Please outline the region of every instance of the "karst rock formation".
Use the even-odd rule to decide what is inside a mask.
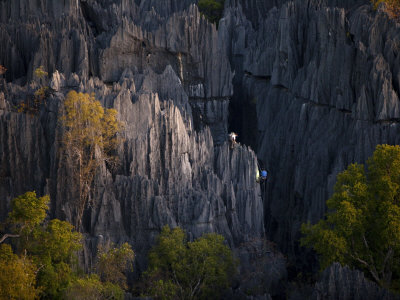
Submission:
[[[76,218],[74,176],[61,145],[63,130],[59,117],[61,104],[70,90],[91,93],[107,108],[115,108],[124,126],[123,141],[118,147],[119,164],[114,169],[103,163],[97,170],[91,193],[91,205],[84,213],[85,250],[81,261],[89,268],[97,246],[105,240],[131,243],[136,253],[135,273],[139,274],[146,267],[146,253],[163,225],[182,226],[192,239],[206,232],[217,232],[223,235],[241,261],[239,281],[231,297],[254,299],[267,299],[293,295],[292,299],[352,299],[357,295],[361,299],[392,296],[364,278],[359,272],[333,265],[309,291],[288,292],[288,265],[303,267],[309,263],[298,243],[300,223],[319,220],[326,210],[325,201],[332,193],[337,174],[353,162],[364,162],[379,143],[400,144],[400,27],[379,8],[375,11],[368,1],[316,0],[226,0],[223,16],[218,25],[210,23],[199,11],[195,0],[2,0],[0,4],[0,64],[8,69],[0,80],[0,221],[5,220],[13,197],[30,190],[51,196],[50,215],[73,222]],[[48,73],[50,91],[46,100],[35,112],[19,113],[17,107],[30,99],[38,85],[32,74],[41,65]],[[256,171],[259,165],[267,169],[270,175],[266,183],[256,183]],[[231,150],[227,138],[230,130],[239,132],[239,144]],[[245,295],[248,290],[256,291],[257,298]]]

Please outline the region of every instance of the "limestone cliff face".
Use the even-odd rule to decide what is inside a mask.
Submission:
[[[91,253],[103,239],[131,242],[138,256],[138,272],[144,267],[146,252],[161,227],[166,224],[184,227],[193,238],[211,230],[223,234],[242,260],[241,273],[250,278],[242,287],[260,293],[282,294],[286,271],[284,257],[264,239],[265,234],[296,262],[306,263],[298,247],[299,225],[307,221],[316,222],[325,213],[325,201],[331,195],[336,176],[351,162],[364,162],[378,143],[399,144],[400,30],[381,10],[374,12],[366,1],[282,0],[226,0],[224,15],[217,28],[200,15],[194,0],[76,0],[54,1],[0,0],[0,63],[9,70],[0,81],[0,220],[5,220],[11,198],[28,190],[51,194],[51,216],[75,220],[73,176],[61,148],[62,129],[58,119],[60,105],[70,89],[96,94],[104,106],[116,108],[120,119],[126,124],[123,134],[124,142],[118,149],[119,168],[112,170],[103,165],[99,168],[92,190],[93,205],[85,212],[84,227],[87,233],[85,259],[90,265]],[[35,114],[18,113],[14,107],[30,98],[36,86],[32,83],[33,71],[41,65],[49,72],[53,91]],[[256,150],[257,155],[247,146],[228,147],[226,140],[229,127],[239,131],[239,140]],[[268,181],[262,188],[255,182],[256,159],[270,174]],[[329,276],[344,284],[346,271],[334,267]],[[322,289],[331,287],[321,282]]]
[[[233,79],[241,92],[241,98],[234,97],[233,101],[238,107],[242,105],[252,108],[257,116],[257,122],[243,117],[243,128],[254,127],[258,128],[258,136],[249,141],[256,145],[257,154],[271,174],[265,194],[265,215],[267,235],[279,244],[283,251],[292,254],[298,252],[299,225],[305,221],[315,222],[322,217],[325,211],[325,201],[332,193],[336,175],[353,162],[364,162],[372,153],[376,145],[382,143],[399,144],[399,92],[400,82],[399,59],[400,28],[381,11],[373,11],[369,3],[361,4],[357,1],[332,5],[331,1],[291,1],[282,3],[279,7],[269,9],[261,16],[248,14],[247,5],[242,1],[230,1],[220,27],[231,40],[231,46],[226,49],[238,78]]]
[[[200,14],[196,6],[190,4],[195,1],[136,1],[132,0],[100,1],[82,1],[70,0],[55,3],[49,0],[43,0],[35,4],[28,0],[4,1],[0,4],[0,37],[4,42],[0,47],[0,61],[9,70],[6,75],[7,80],[17,80],[21,83],[29,82],[32,78],[33,70],[42,65],[51,73],[57,70],[68,76],[74,72],[83,79],[95,76],[108,83],[118,81],[125,68],[135,69],[142,73],[148,67],[160,74],[168,65],[172,66],[182,82],[190,99],[197,103],[196,129],[211,126],[215,141],[219,144],[225,140],[227,117],[228,100],[232,93],[232,74],[229,62],[223,50],[227,41],[219,37],[215,25],[211,25]],[[214,101],[205,104],[204,99]]]
[[[342,267],[339,263],[334,263],[333,265],[323,272],[320,279],[313,288],[312,294],[307,298],[317,300],[333,299],[340,300],[370,300],[379,299],[392,300],[399,299],[399,295],[394,295],[370,281],[366,279],[362,273],[358,271],[349,269],[348,267]]]
[[[205,21],[191,1],[67,1],[57,2],[44,0],[34,3],[22,0],[0,2],[0,37],[7,42],[0,44],[0,63],[7,67],[6,79],[0,81],[0,166],[0,219],[5,220],[11,198],[28,190],[35,190],[40,194],[51,194],[51,216],[74,221],[77,214],[75,202],[75,180],[61,143],[63,130],[59,118],[59,109],[68,91],[72,89],[95,94],[105,107],[112,107],[117,110],[119,119],[124,123],[123,141],[118,150],[119,166],[111,171],[105,164],[99,167],[92,189],[92,204],[85,213],[83,225],[86,233],[85,262],[88,266],[97,245],[107,239],[117,242],[130,241],[137,255],[137,272],[145,268],[145,255],[163,225],[180,226],[187,230],[190,238],[195,238],[206,232],[217,232],[223,234],[231,247],[248,262],[242,266],[242,273],[251,272],[253,266],[259,269],[267,266],[254,253],[272,248],[264,240],[264,217],[260,186],[255,180],[257,161],[255,153],[249,147],[238,145],[232,150],[226,141],[229,99],[233,93],[232,82],[233,73],[225,50],[227,41],[219,36],[215,26]],[[16,107],[31,98],[37,84],[31,83],[33,70],[42,64],[50,75],[49,85],[52,91],[44,104],[34,113],[18,113]],[[270,255],[268,263],[277,263],[276,270],[282,275],[266,280],[270,286],[286,276],[285,260],[277,251]]]

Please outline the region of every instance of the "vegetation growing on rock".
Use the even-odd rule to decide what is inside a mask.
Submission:
[[[397,21],[399,21],[400,19],[400,0],[371,0],[372,3],[374,7],[376,10],[380,3],[385,3],[385,10],[389,17]]]
[[[122,128],[122,124],[116,119],[117,111],[114,109],[104,109],[99,101],[92,95],[70,91],[65,100],[61,118],[65,131],[63,139],[63,146],[69,162],[72,166],[77,185],[76,216],[76,225],[78,229],[81,224],[84,210],[88,203],[95,172],[98,166],[102,163],[107,162],[111,164],[116,162],[116,157],[113,153],[117,146],[120,140],[118,134]]]
[[[2,65],[0,65],[0,76],[4,75],[6,73],[7,69],[8,68],[6,68]]]
[[[218,25],[219,20],[221,19],[224,7],[224,4],[225,0],[201,0],[198,2],[198,6],[200,11],[210,22],[215,23]]]
[[[46,72],[43,66],[39,66],[33,73],[34,81],[38,86],[38,87],[33,94],[33,97],[30,95],[27,96],[25,101],[20,102],[16,108],[19,113],[25,113],[36,114],[39,110],[42,105],[46,103],[46,99],[49,95],[51,91],[47,85],[48,83],[48,72]],[[1,75],[1,68],[0,73]]]

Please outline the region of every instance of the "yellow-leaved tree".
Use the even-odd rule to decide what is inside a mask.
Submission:
[[[70,91],[67,95],[63,106],[61,119],[64,127],[63,146],[66,154],[71,164],[77,185],[77,190],[76,216],[75,225],[79,230],[86,205],[91,204],[90,197],[93,180],[97,169],[100,164],[106,162],[110,165],[114,165],[118,161],[114,152],[120,140],[119,134],[122,129],[122,124],[116,119],[117,111],[114,109],[104,109],[99,101],[92,95]]]
[[[37,299],[40,291],[35,285],[35,275],[38,269],[31,260],[25,255],[20,257],[12,252],[11,245],[3,244],[0,247],[0,299],[25,299],[23,300]]]

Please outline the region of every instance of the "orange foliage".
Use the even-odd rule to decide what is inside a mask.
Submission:
[[[0,76],[6,73],[7,69],[8,68],[3,67],[5,66],[0,65]]]
[[[385,6],[385,10],[389,17],[399,22],[400,20],[400,0],[371,0],[371,1],[373,5],[374,9],[377,9],[380,3],[384,2],[386,7]]]
[[[386,3],[386,11],[391,18],[397,20],[395,21],[400,21],[400,0],[387,0]]]

